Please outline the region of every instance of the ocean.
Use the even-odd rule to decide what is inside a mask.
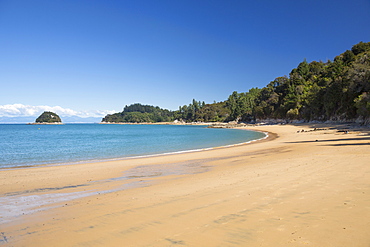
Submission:
[[[218,129],[195,125],[123,125],[81,124],[47,125],[7,124],[0,124],[0,168],[43,165],[48,164],[68,164],[142,156],[196,150],[242,143],[262,138],[266,135],[258,132],[236,129]]]

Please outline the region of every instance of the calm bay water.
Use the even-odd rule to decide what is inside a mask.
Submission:
[[[0,124],[0,167],[10,167],[49,164],[61,164],[97,160],[113,159],[117,158],[157,154],[200,149],[246,142],[264,137],[263,133],[242,130],[228,129],[214,129],[201,126],[155,125],[111,125],[87,124],[43,125]]]

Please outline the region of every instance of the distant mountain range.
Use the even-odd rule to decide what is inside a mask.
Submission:
[[[84,118],[76,116],[71,116],[69,117],[61,117],[63,123],[100,123],[102,119],[101,117],[88,117]],[[29,117],[0,117],[0,124],[13,123],[34,123],[37,117],[31,117],[33,116]]]

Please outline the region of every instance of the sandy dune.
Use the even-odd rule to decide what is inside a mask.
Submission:
[[[338,132],[337,126],[311,125],[273,125],[248,128],[270,132],[270,139],[250,144],[198,152],[88,164],[0,170],[0,246],[316,246],[370,247],[370,130],[353,130]],[[305,132],[298,133],[303,128]]]

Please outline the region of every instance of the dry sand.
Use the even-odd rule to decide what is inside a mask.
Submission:
[[[0,170],[0,246],[316,246],[357,246],[370,247],[370,130],[337,132],[336,126],[310,125],[273,125],[248,128],[271,132],[269,140],[227,148],[218,148],[207,151],[97,163],[60,166]],[[297,133],[300,129],[311,130],[316,127],[326,129]]]

